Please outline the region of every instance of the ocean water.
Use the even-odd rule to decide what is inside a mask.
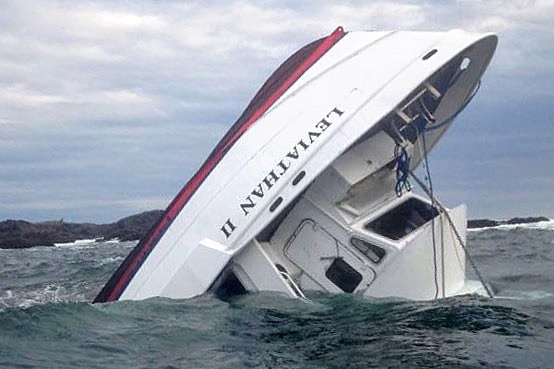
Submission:
[[[483,275],[499,296],[495,299],[473,296],[462,296],[431,302],[367,299],[351,295],[314,295],[308,303],[267,293],[249,295],[225,302],[208,295],[189,300],[152,299],[145,301],[93,305],[89,303],[135,243],[99,243],[85,242],[20,250],[0,250],[0,368],[342,368],[554,368],[554,221],[522,226],[510,226],[471,231],[468,236],[469,248]]]

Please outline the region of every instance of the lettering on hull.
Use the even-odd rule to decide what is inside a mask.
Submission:
[[[345,111],[337,106],[330,111],[326,116],[315,124],[313,128],[308,131],[305,136],[298,141],[277,163],[268,173],[250,192],[239,205],[242,215],[247,217],[252,211],[268,193],[271,189],[294,164],[321,136],[333,123],[335,119],[341,116]],[[230,217],[228,218],[220,229],[223,234],[227,240],[237,227]]]

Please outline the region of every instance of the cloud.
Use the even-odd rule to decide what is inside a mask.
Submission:
[[[410,1],[297,1],[283,0],[260,2],[248,0],[216,1],[98,1],[77,2],[68,0],[32,1],[4,0],[0,10],[0,162],[4,186],[0,186],[0,203],[9,203],[11,207],[0,206],[0,218],[18,214],[31,218],[49,215],[58,200],[63,216],[110,218],[125,215],[131,208],[120,201],[157,205],[174,195],[192,174],[271,72],[289,55],[307,42],[327,34],[340,24],[348,30],[369,29],[400,29],[441,30],[460,28],[476,31],[496,31],[500,33],[500,46],[491,69],[486,75],[482,93],[472,105],[496,118],[503,111],[509,121],[514,115],[512,105],[526,111],[525,105],[534,104],[536,110],[546,115],[554,91],[551,86],[554,68],[554,31],[550,23],[554,16],[554,3],[550,1]],[[507,143],[512,146],[515,137],[509,136]]]
[[[24,86],[15,84],[17,85],[6,86],[0,93],[0,99],[7,105],[23,108],[27,107],[30,108],[39,108],[45,105],[59,104],[68,102],[68,100],[62,96],[51,94],[46,94],[36,91],[31,91],[25,88]]]

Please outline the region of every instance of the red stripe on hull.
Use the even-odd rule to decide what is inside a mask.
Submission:
[[[122,264],[95,299],[94,302],[105,302],[118,300],[121,295],[131,280],[150,253],[192,196],[219,162],[233,145],[297,80],[335,44],[346,34],[339,26],[334,32],[324,39],[319,44],[287,77],[251,115],[247,120],[243,123],[231,134],[227,134],[198,171],[177,195],[167,208],[164,214],[157,223],[139,243]]]

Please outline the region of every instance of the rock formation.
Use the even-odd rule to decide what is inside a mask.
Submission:
[[[533,223],[541,221],[548,221],[551,219],[544,217],[541,216],[537,217],[520,217],[512,218],[508,220],[500,220],[480,219],[468,220],[468,228],[471,229],[475,228],[492,227],[503,225],[525,224],[529,223]]]
[[[154,210],[124,218],[114,223],[108,224],[76,223],[67,223],[62,220],[33,223],[22,220],[7,220],[0,223],[0,248],[21,248],[37,246],[52,246],[56,243],[62,243],[73,242],[80,239],[100,239],[104,240],[117,239],[124,241],[140,239],[160,217],[164,211],[158,210]]]
[[[91,239],[106,240],[117,239],[122,241],[140,240],[164,212],[160,210],[153,210],[124,218],[110,224],[74,223],[67,223],[62,220],[33,223],[22,220],[7,220],[0,223],[0,248],[22,248],[38,246],[52,246],[56,243],[67,243],[82,239]],[[468,228],[474,228],[491,227],[508,224],[523,224],[550,220],[545,217],[531,217],[521,218],[517,217],[507,220],[476,219],[468,221]]]

